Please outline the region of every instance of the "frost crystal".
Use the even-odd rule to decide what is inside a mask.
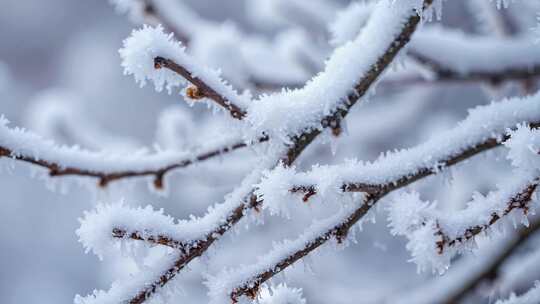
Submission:
[[[166,34],[162,26],[153,27],[145,25],[140,29],[134,30],[129,38],[124,40],[123,47],[119,51],[122,61],[122,66],[126,75],[133,75],[136,81],[143,87],[148,81],[153,81],[156,91],[162,91],[165,87],[170,94],[174,88],[183,86],[187,83],[184,78],[175,72],[163,67],[156,66],[154,59],[158,57],[172,60],[177,64],[181,66],[191,73],[194,77],[199,78],[223,96],[232,102],[240,106],[246,106],[249,102],[249,94],[240,95],[228,84],[223,81],[218,71],[210,68],[188,55],[181,43],[175,40],[173,34]]]
[[[306,304],[306,300],[302,296],[302,289],[296,288],[291,288],[283,283],[276,286],[269,287],[265,285],[261,289],[257,298],[257,303],[260,304]]]
[[[509,148],[508,158],[509,158],[514,166],[522,170],[533,170],[535,171],[540,170],[540,131],[531,129],[525,125],[519,125],[515,131],[510,131],[510,139],[505,142],[505,146]]]

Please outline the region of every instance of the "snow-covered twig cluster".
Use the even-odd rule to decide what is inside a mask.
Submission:
[[[324,72],[301,89],[291,92],[285,92],[265,96],[260,100],[254,100],[248,109],[246,119],[250,126],[245,135],[249,138],[267,134],[277,150],[275,163],[279,160],[290,165],[311,142],[321,133],[321,129],[327,127],[337,127],[337,121],[347,115],[348,111],[369,89],[407,43],[421,19],[417,12],[422,10],[423,3],[414,1],[406,4],[392,5],[383,0],[377,7],[368,28],[379,29],[384,25],[389,27],[382,37],[387,38],[372,46],[372,55],[356,61],[358,67],[350,67],[350,61],[356,57],[357,48],[373,39],[373,30],[362,32],[355,41],[337,50],[328,62]],[[186,242],[189,248],[183,248],[187,253],[182,255],[166,273],[148,287],[143,287],[140,292],[134,294],[131,303],[139,303],[143,301],[159,287],[164,285],[192,260],[205,252],[217,238],[225,233],[244,216],[248,209],[260,207],[261,202],[254,193],[255,189],[244,186],[237,189],[225,202],[212,209],[202,218],[196,222],[206,223],[198,238],[192,238]],[[132,62],[132,58],[145,58],[145,63],[135,65],[135,69],[141,65],[152,65],[161,50],[153,51],[153,48],[143,47],[137,52],[123,50],[124,62]],[[242,295],[253,295],[263,281],[259,281],[256,287],[241,292],[230,290],[231,294],[224,299],[231,298],[236,301]],[[155,74],[155,78],[150,78],[162,86],[165,77],[168,83],[180,83],[180,74],[177,79]],[[344,70],[347,65],[352,73],[347,76],[347,81],[336,82],[339,73]],[[256,172],[243,181],[243,185],[254,186],[254,180],[261,174]],[[159,29],[155,32],[147,27],[143,36],[162,35]],[[318,106],[312,102],[314,98],[320,98],[322,94],[324,102]],[[303,118],[300,122],[297,116],[286,117],[286,115],[303,113]],[[131,69],[131,64],[124,64],[127,69]],[[155,66],[159,73],[162,66]],[[259,117],[254,115],[263,115],[268,118]],[[265,119],[270,122],[261,124]],[[215,301],[224,301],[218,297]],[[164,41],[170,41],[167,36]],[[342,104],[343,97],[346,102]],[[257,127],[252,126],[255,122]],[[258,119],[249,118],[253,116]]]
[[[327,49],[315,42],[303,28],[297,24],[288,25],[273,40],[261,35],[246,33],[241,30],[239,25],[229,21],[222,23],[204,18],[182,1],[160,0],[111,0],[120,12],[129,14],[136,23],[144,23],[156,26],[161,24],[180,41],[190,46],[190,51],[194,57],[214,68],[220,68],[230,82],[236,86],[267,89],[300,86],[309,79],[311,74],[320,70],[324,58],[327,54]],[[331,1],[318,0],[317,5],[304,3],[300,1],[269,1],[256,5],[248,5],[247,9],[258,24],[266,24],[272,28],[281,28],[291,20],[283,14],[298,12],[311,24],[324,24],[330,19],[337,8]],[[300,21],[302,19],[296,18],[292,20]],[[323,13],[316,8],[324,9]],[[262,62],[259,58],[266,58]]]
[[[348,197],[347,192],[359,192],[368,194],[367,200],[355,209],[353,208],[348,217],[343,217],[325,228],[315,240],[304,241],[305,245],[295,252],[285,255],[284,260],[313,250],[328,240],[330,236],[343,237],[354,224],[367,214],[374,204],[389,193],[427,176],[438,173],[446,167],[454,165],[479,153],[497,146],[499,142],[505,138],[505,129],[521,121],[527,121],[538,127],[540,118],[538,95],[527,100],[517,99],[494,104],[472,111],[469,117],[453,130],[440,134],[424,144],[414,148],[384,155],[373,163],[360,163],[350,162],[342,165],[313,168],[311,172],[295,174],[292,168],[281,168],[267,173],[265,178],[258,187],[258,195],[265,201],[264,208],[268,208],[272,213],[282,214],[296,202],[286,197],[302,191],[304,202],[317,194],[322,201],[343,201],[342,197]],[[420,266],[427,261],[439,269],[444,269],[449,262],[450,254],[441,255],[446,246],[452,247],[455,243],[470,239],[515,209],[528,211],[530,202],[538,184],[538,175],[531,179],[530,175],[523,175],[509,192],[511,192],[488,198],[494,202],[490,205],[481,203],[475,204],[477,211],[463,210],[464,214],[470,215],[469,223],[463,219],[463,215],[456,216],[456,221],[461,221],[457,228],[452,222],[445,225],[453,229],[454,237],[450,237],[441,231],[441,222],[432,220],[428,223],[428,215],[434,212],[432,205],[421,202],[416,195],[407,196],[402,205],[398,204],[391,212],[391,224],[395,234],[407,234],[411,228],[415,226],[414,242],[409,246]],[[478,222],[479,210],[487,219],[485,224],[469,224]],[[283,265],[277,263],[266,265],[266,269],[283,269]],[[306,181],[313,184],[298,185]],[[532,157],[537,157],[537,153],[532,153]],[[525,183],[525,190],[520,188]],[[438,260],[444,259],[444,263]]]
[[[376,95],[376,86],[381,83],[434,83],[448,81],[476,81],[494,85],[517,81],[529,92],[535,90],[540,72],[540,47],[529,32],[518,36],[520,24],[510,30],[505,18],[515,9],[505,1],[496,4],[509,8],[501,13],[494,9],[494,4],[475,2],[470,8],[486,10],[476,16],[484,28],[497,28],[498,36],[465,33],[426,22],[442,18],[443,0],[387,0],[356,2],[344,8],[327,0],[305,1],[267,0],[248,5],[248,11],[265,27],[279,31],[274,41],[260,34],[246,34],[230,23],[221,23],[203,18],[180,0],[113,0],[119,11],[127,13],[137,22],[146,24],[132,32],[119,51],[125,73],[142,86],[151,81],[156,90],[180,95],[192,106],[202,101],[217,114],[225,113],[227,129],[219,139],[198,144],[196,149],[160,149],[118,153],[89,151],[78,147],[61,146],[23,129],[9,127],[6,118],[0,119],[0,156],[33,164],[48,170],[50,176],[76,176],[97,178],[103,187],[113,181],[140,176],[152,177],[155,188],[163,188],[165,174],[246,147],[252,147],[257,161],[251,172],[221,202],[208,207],[204,215],[178,220],[151,206],[133,207],[126,203],[100,204],[81,218],[77,234],[85,249],[105,260],[118,249],[138,260],[138,272],[114,282],[109,290],[76,297],[76,304],[166,302],[182,272],[197,260],[213,258],[213,250],[224,236],[242,224],[261,220],[262,214],[281,215],[290,220],[294,210],[323,207],[333,211],[315,219],[300,235],[277,242],[254,263],[204,274],[211,304],[252,301],[261,304],[306,304],[302,290],[273,282],[276,276],[324,247],[344,247],[355,241],[354,235],[378,205],[386,203],[391,234],[407,237],[407,248],[419,270],[431,269],[442,274],[449,269],[456,255],[468,255],[486,235],[497,239],[510,223],[532,225],[520,229],[513,241],[475,274],[450,287],[447,294],[431,298],[425,302],[453,303],[467,295],[499,267],[540,228],[535,214],[540,167],[540,93],[503,99],[469,110],[468,117],[449,130],[434,132],[429,140],[411,148],[385,152],[372,162],[351,159],[336,165],[314,165],[307,171],[295,163],[304,152],[321,141],[342,139],[353,107]],[[486,195],[476,193],[464,208],[450,212],[442,211],[437,203],[422,200],[419,192],[406,190],[436,175],[442,175],[481,154],[496,149],[506,151],[513,168],[506,174],[510,178]],[[505,303],[531,303],[537,299],[537,286],[521,297],[511,296]],[[186,117],[170,115],[163,120],[163,124],[185,123]],[[314,43],[315,39],[304,27],[313,29],[331,43]],[[161,251],[159,257],[139,253],[141,248]],[[175,137],[166,125],[163,138]],[[285,88],[275,92],[267,92],[276,86]],[[327,38],[326,25],[333,36]]]

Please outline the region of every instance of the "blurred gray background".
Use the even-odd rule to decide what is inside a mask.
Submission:
[[[118,15],[107,1],[57,0],[2,0],[0,12],[0,111],[16,126],[21,126],[54,139],[61,143],[86,145],[72,135],[69,125],[57,127],[52,133],[35,121],[43,109],[43,99],[64,95],[63,106],[71,108],[104,130],[121,138],[128,138],[139,146],[151,146],[154,141],[157,117],[163,109],[173,106],[185,109],[197,122],[208,116],[204,107],[188,108],[176,94],[156,93],[151,87],[139,88],[132,78],[123,75],[117,50],[135,26],[124,16]],[[101,262],[93,254],[85,254],[74,232],[79,226],[78,219],[98,201],[114,202],[123,198],[131,204],[152,204],[179,218],[185,218],[191,213],[201,215],[211,203],[220,202],[250,168],[252,152],[245,152],[178,173],[169,181],[171,194],[166,198],[152,194],[143,180],[113,186],[106,190],[95,189],[93,180],[79,186],[75,178],[70,185],[33,176],[34,170],[27,165],[1,159],[0,194],[0,303],[71,303],[75,294],[87,295],[95,288],[108,289],[111,282],[131,266],[121,258]],[[402,240],[393,238],[387,230],[384,212],[378,212],[376,224],[367,224],[358,238],[359,243],[343,251],[322,251],[313,258],[314,275],[305,276],[302,265],[286,274],[295,287],[303,287],[309,303],[362,303],[361,299],[374,298],[403,289],[427,278],[430,274],[417,275],[414,264],[406,263],[409,257]],[[420,142],[439,129],[444,129],[464,118],[468,107],[486,103],[488,99],[480,87],[468,85],[457,90],[455,84],[439,87],[419,88],[412,94],[425,96],[425,102],[418,104],[418,113],[394,117],[392,111],[398,101],[390,94],[356,110],[349,122],[350,134],[343,139],[336,157],[332,156],[329,145],[318,144],[307,153],[301,165],[306,167],[314,163],[337,163],[348,157],[372,159],[386,149],[404,147]],[[264,226],[253,227],[250,233],[242,232],[238,238],[227,237],[218,247],[226,253],[215,255],[212,262],[195,264],[192,271],[183,278],[186,299],[205,303],[205,288],[201,283],[200,271],[217,271],[224,266],[254,261],[256,255],[270,249],[271,241],[286,236],[294,236],[309,222],[310,213],[295,222],[274,218],[267,218]],[[433,178],[428,182],[442,189],[439,193],[449,193],[445,199],[468,197],[474,189],[465,179],[459,180],[460,172],[487,172],[476,177],[475,186],[488,190],[496,181],[487,178],[491,174],[482,158],[458,172],[455,184],[461,190],[451,191],[446,178]],[[203,15],[217,20],[234,19],[248,32],[253,28],[244,16],[243,1],[191,0],[191,4]],[[463,1],[446,1],[445,24],[471,29],[471,18],[463,13]],[[374,116],[405,121],[377,129],[380,119],[372,119]],[[365,123],[373,127],[372,134],[365,131]]]

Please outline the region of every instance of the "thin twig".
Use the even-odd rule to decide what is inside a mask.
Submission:
[[[451,166],[482,152],[499,146],[510,137],[505,135],[500,138],[489,138],[445,160],[441,160],[440,164],[437,168],[432,167],[420,168],[413,174],[401,177],[395,180],[382,184],[373,184],[348,182],[341,185],[341,190],[344,192],[362,192],[370,194],[377,194],[387,192],[394,188],[396,184],[406,186],[424,177],[435,174],[442,168]],[[294,185],[289,191],[293,193],[303,193],[305,201],[317,193],[317,189],[316,185]],[[540,122],[531,122],[529,126],[536,129],[540,127]]]
[[[408,52],[408,56],[421,64],[430,68],[435,74],[434,82],[444,81],[467,82],[487,82],[495,85],[499,85],[505,81],[514,80],[524,81],[540,77],[540,65],[535,65],[530,67],[518,68],[509,68],[499,71],[490,72],[484,71],[470,71],[466,73],[461,73],[448,66],[443,65],[435,59],[426,56],[417,52],[411,51]]]
[[[468,277],[460,289],[448,295],[442,304],[457,304],[462,302],[465,298],[468,295],[486,281],[491,282],[495,281],[499,276],[502,265],[521,248],[524,243],[531,237],[540,231],[540,219],[536,219],[530,223],[529,227],[526,227],[519,230],[517,237],[512,238],[508,244],[486,265],[483,270]]]
[[[169,59],[157,56],[159,57],[154,58],[154,64],[156,69],[165,68],[175,72],[193,84],[196,88],[192,92],[194,99],[209,98],[224,108],[228,110],[233,118],[241,120],[245,117],[246,113],[243,109],[217,92],[209,85],[200,78],[193,76],[193,74],[184,67]]]
[[[110,182],[128,178],[147,176],[154,176],[154,186],[159,189],[163,188],[163,179],[165,174],[174,169],[187,167],[195,163],[207,160],[214,157],[228,153],[241,148],[249,146],[244,142],[238,142],[232,145],[222,147],[202,153],[194,157],[184,159],[172,164],[166,165],[161,168],[148,170],[139,170],[135,169],[115,172],[104,172],[96,170],[73,167],[65,166],[60,163],[37,158],[32,156],[15,153],[9,148],[0,146],[0,157],[8,157],[12,159],[33,164],[44,168],[48,169],[50,177],[69,176],[93,177],[99,179],[99,187],[106,187]],[[257,143],[268,141],[268,137],[264,136],[258,139]]]
[[[185,246],[183,242],[176,240],[172,239],[171,237],[162,235],[145,237],[145,234],[137,231],[133,232],[129,232],[123,229],[119,228],[113,228],[112,235],[114,238],[125,239],[129,239],[147,242],[154,245],[161,245],[170,247],[175,249],[184,250]]]
[[[521,209],[525,215],[528,213],[529,207],[533,194],[537,188],[540,180],[536,179],[533,183],[529,184],[507,202],[507,206],[501,215],[493,213],[486,224],[478,225],[467,228],[462,235],[451,238],[439,227],[435,234],[441,237],[441,240],[436,242],[436,246],[439,254],[443,254],[446,248],[454,246],[459,243],[461,243],[471,239],[483,232],[488,230],[491,226],[498,222],[502,218],[507,215],[512,211],[517,209]]]

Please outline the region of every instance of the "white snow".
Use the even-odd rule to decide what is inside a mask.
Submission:
[[[259,292],[257,299],[258,304],[306,304],[306,300],[302,297],[302,289],[298,288],[292,288],[287,286],[287,284],[281,283],[281,284],[274,286],[267,287],[269,286],[264,285]]]
[[[120,13],[128,13],[133,21],[140,24],[144,23],[157,25],[160,21],[165,23],[172,31],[176,32],[189,42],[189,53],[193,58],[211,68],[218,69],[222,72],[227,81],[236,86],[246,88],[253,87],[253,84],[286,85],[297,85],[306,81],[310,77],[298,55],[299,52],[314,53],[317,47],[309,38],[307,34],[301,32],[299,28],[293,28],[277,35],[276,39],[269,39],[263,35],[250,34],[242,32],[239,25],[230,20],[220,23],[201,17],[188,5],[182,1],[168,0],[153,0],[152,4],[161,20],[155,20],[154,16],[144,15],[142,1],[132,0],[112,0]],[[303,43],[296,46],[294,52],[288,52],[291,41],[302,41]],[[280,39],[284,34],[293,40]],[[318,54],[317,61],[322,61],[322,55]],[[296,37],[291,37],[290,32],[294,32]],[[260,58],[266,58],[262,62]]]
[[[540,169],[540,132],[536,129],[531,129],[525,125],[521,125],[515,130],[510,132],[511,138],[504,143],[509,150],[508,157],[514,166],[527,171],[531,170],[536,171]]]
[[[66,168],[75,168],[92,172],[106,173],[110,173],[122,171],[141,171],[161,169],[169,165],[177,163],[187,159],[193,159],[200,154],[237,143],[239,139],[232,139],[227,136],[206,143],[197,151],[189,152],[173,150],[165,150],[157,152],[151,152],[147,149],[143,149],[120,153],[112,153],[109,151],[97,152],[85,150],[77,146],[61,146],[56,144],[52,141],[17,127],[11,129],[8,125],[9,121],[2,116],[0,119],[0,146],[12,150],[11,156],[25,156],[37,160],[42,160],[59,165],[59,169]]]
[[[401,292],[394,293],[381,296],[381,303],[414,304],[428,304],[445,302],[452,297],[458,294],[479,275],[490,269],[500,256],[508,247],[517,234],[512,231],[506,235],[495,235],[489,239],[485,238],[478,244],[479,248],[473,253],[467,254],[453,262],[452,268],[443,275],[428,276],[426,280],[416,286],[403,288]],[[531,284],[529,280],[526,284]],[[523,277],[524,272],[520,273]]]
[[[128,233],[137,232],[144,238],[160,236],[166,236],[189,246],[199,240],[203,240],[218,227],[226,222],[227,217],[235,209],[243,204],[244,199],[249,193],[255,183],[260,180],[262,169],[272,167],[278,160],[271,158],[259,162],[261,167],[256,169],[244,179],[240,186],[226,196],[225,202],[208,207],[207,213],[202,218],[191,215],[188,219],[176,221],[164,214],[163,210],[155,210],[150,206],[133,208],[120,203],[109,205],[99,204],[94,211],[86,212],[83,218],[79,220],[82,226],[76,231],[87,252],[92,251],[101,258],[105,257],[115,242],[126,241],[113,238],[112,234],[113,228],[125,229]]]
[[[259,100],[255,100],[248,109],[247,119],[251,125],[247,132],[248,136],[256,136],[262,132],[266,132],[273,138],[288,142],[292,136],[301,134],[304,130],[321,128],[321,122],[322,118],[333,113],[339,108],[343,106],[343,101],[353,90],[355,86],[392,44],[394,40],[401,32],[405,23],[415,13],[415,9],[421,7],[423,1],[408,0],[396,2],[385,0],[378,3],[371,17],[358,37],[354,40],[336,49],[326,64],[324,71],[317,75],[302,88],[293,90],[284,90],[279,93],[262,96]]]
[[[76,231],[87,252],[91,251],[101,258],[106,257],[111,250],[115,250],[118,246],[114,246],[114,242],[124,242],[129,241],[112,238],[112,229],[116,227],[131,232],[138,232],[144,239],[161,235],[171,237],[175,240],[190,245],[199,240],[204,240],[207,235],[226,222],[226,218],[234,209],[243,204],[243,200],[250,191],[252,187],[261,177],[262,168],[267,168],[276,163],[275,159],[269,159],[260,163],[261,168],[257,168],[247,176],[239,187],[226,196],[225,202],[209,207],[206,214],[200,218],[192,215],[187,219],[176,221],[169,216],[163,214],[163,210],[154,210],[151,206],[132,208],[121,203],[110,205],[99,204],[94,211],[86,212],[84,218],[80,219],[81,227]],[[86,304],[119,303],[131,297],[148,286],[149,282],[154,282],[164,270],[170,268],[176,255],[161,262],[159,267],[154,267],[147,273],[136,275],[137,279],[129,280],[121,280],[114,283],[109,291],[95,291],[93,295],[83,298],[79,296],[75,299],[75,304]]]
[[[411,253],[412,259],[418,266],[419,272],[431,268],[442,274],[450,265],[451,259],[457,254],[475,248],[475,236],[469,239],[465,238],[467,230],[476,227],[481,227],[483,235],[499,230],[503,223],[510,221],[514,223],[521,222],[528,226],[527,213],[533,213],[537,209],[536,202],[536,195],[531,196],[533,201],[526,204],[528,211],[516,208],[506,214],[509,210],[509,205],[518,194],[522,193],[531,185],[539,184],[540,156],[532,143],[538,144],[539,138],[537,130],[532,130],[525,125],[521,125],[514,131],[510,131],[511,138],[504,144],[510,149],[509,158],[516,169],[513,177],[501,185],[497,191],[490,192],[486,196],[476,193],[465,209],[449,214],[437,210],[435,203],[423,202],[417,193],[405,193],[395,198],[393,203],[389,209],[389,219],[392,234],[406,236],[409,240],[407,248]],[[446,244],[440,253],[436,243],[444,240],[438,232],[442,232],[449,242],[461,238],[453,245]],[[503,219],[492,223],[494,216]]]
[[[160,276],[174,265],[174,263],[179,257],[179,252],[171,252],[162,256],[151,263],[149,263],[134,273],[132,273],[114,282],[109,290],[95,290],[90,294],[86,296],[76,295],[74,299],[74,304],[111,304],[126,303],[137,295],[151,284],[159,280]],[[169,292],[174,282],[169,282],[168,286],[160,288],[157,294],[145,302],[152,304],[164,303],[164,301],[160,301],[160,296],[166,296],[165,293]]]
[[[297,238],[293,240],[285,239],[278,243],[273,245],[273,249],[266,254],[259,257],[256,263],[248,265],[243,265],[235,269],[226,269],[216,275],[208,275],[205,284],[209,288],[210,304],[224,304],[229,303],[231,293],[235,288],[252,285],[255,278],[259,275],[267,271],[281,271],[275,266],[293,254],[303,249],[325,234],[337,227],[347,219],[353,211],[357,209],[365,201],[361,195],[350,199],[336,214],[322,220],[316,220]]]
[[[411,253],[413,262],[417,264],[419,272],[430,270],[442,274],[449,268],[452,258],[456,255],[476,248],[475,237],[458,241],[451,246],[446,244],[440,253],[436,243],[444,240],[437,232],[441,231],[450,241],[460,237],[464,237],[467,230],[474,227],[490,227],[482,230],[482,235],[499,231],[505,222],[516,223],[521,222],[525,225],[529,224],[524,210],[517,208],[512,210],[509,214],[505,215],[509,202],[530,185],[538,183],[537,176],[532,177],[526,174],[517,174],[514,178],[486,196],[476,193],[465,209],[450,214],[436,210],[435,204],[421,201],[418,194],[404,194],[395,198],[390,208],[389,216],[390,226],[394,235],[406,236],[409,240],[406,247]],[[534,214],[534,210],[537,209],[535,198],[528,204],[530,208],[529,212]],[[495,214],[502,219],[491,225],[490,221]]]
[[[89,212],[85,212],[83,218],[78,220],[81,224],[80,228],[76,231],[80,241],[86,249],[87,252],[91,251],[101,259],[111,250],[117,246],[114,245],[120,241],[118,238],[114,238],[112,233],[114,228],[125,230],[127,237],[135,232],[144,239],[161,236],[189,244],[189,240],[200,235],[198,231],[189,231],[181,230],[182,224],[176,222],[172,217],[165,215],[163,209],[156,210],[151,206],[132,208],[125,206],[123,202],[111,205],[98,204],[95,210]]]
[[[414,36],[410,46],[413,51],[437,62],[443,66],[465,75],[471,72],[498,72],[510,69],[528,69],[540,65],[540,45],[534,43],[534,40],[527,36],[511,38],[494,38],[491,36],[477,36],[468,34],[455,30],[445,29],[441,27],[433,26],[425,29]]]
[[[331,43],[336,46],[343,44],[357,36],[358,34],[366,24],[374,8],[375,4],[374,2],[362,2],[353,2],[347,7],[339,12],[337,18],[329,26],[329,30],[332,36]]]
[[[506,37],[487,35],[482,36],[465,33],[461,31],[435,25],[424,27],[416,32],[409,44],[409,49],[414,52],[434,61],[447,68],[464,75],[473,72],[500,72],[509,69],[529,69],[540,65],[540,46],[528,35],[513,37]],[[373,4],[359,2],[351,5],[340,13],[341,18],[337,19],[331,26],[332,42],[336,45],[340,45],[355,38],[365,25],[373,8]],[[493,19],[487,21],[494,23]]]
[[[476,108],[470,111],[469,116],[456,127],[440,134],[423,144],[413,148],[384,154],[375,161],[366,163],[354,161],[349,161],[342,165],[330,166],[314,166],[310,172],[297,174],[295,168],[277,168],[265,174],[265,178],[259,185],[257,194],[264,199],[266,208],[273,213],[288,213],[287,205],[290,201],[291,194],[289,190],[298,185],[314,185],[322,201],[340,201],[339,196],[343,196],[341,186],[345,183],[363,183],[373,185],[383,185],[395,182],[401,178],[410,176],[425,168],[440,170],[442,162],[490,138],[502,139],[507,129],[527,121],[532,122],[540,121],[540,94],[525,98],[516,98]],[[467,249],[471,242],[466,242],[448,249],[442,256],[436,252],[436,243],[441,238],[433,234],[437,223],[447,236],[451,238],[462,235],[467,228],[487,223],[494,212],[501,216],[510,198],[522,191],[523,187],[533,182],[537,175],[519,174],[515,177],[497,192],[491,193],[487,196],[476,195],[467,209],[453,216],[436,221],[439,217],[432,204],[420,202],[418,195],[408,195],[397,200],[404,202],[396,205],[398,209],[390,213],[394,233],[407,235],[410,239],[408,247],[413,253],[413,260],[419,265],[420,271],[431,267],[441,272],[447,268],[452,257],[461,251]],[[517,138],[508,144],[519,152],[511,152],[510,157],[524,150],[522,146],[530,147],[529,141],[536,139],[527,132],[536,132],[520,127],[515,133]],[[522,210],[516,209],[508,217],[523,221]],[[525,150],[528,159],[540,157],[529,149]]]
[[[159,56],[171,60],[188,70],[194,77],[202,80],[219,94],[224,97],[229,101],[241,107],[245,107],[251,102],[248,94],[240,95],[228,84],[221,77],[219,71],[210,68],[205,65],[186,53],[182,44],[174,39],[174,35],[165,33],[162,26],[153,27],[145,25],[140,29],[133,31],[130,37],[125,40],[123,46],[119,51],[122,61],[122,66],[126,75],[133,75],[136,81],[143,87],[148,81],[153,82],[157,91],[161,91],[165,87],[170,94],[173,88],[186,86],[187,81],[176,73],[166,68],[162,68],[156,69],[154,65],[154,59]]]
[[[540,122],[540,93],[529,97],[509,99],[472,109],[466,119],[462,121],[453,129],[439,133],[426,142],[415,147],[382,154],[374,162],[366,162],[355,160],[347,160],[343,164],[330,166],[326,165],[315,165],[309,172],[297,172],[294,167],[279,169],[265,173],[266,177],[259,186],[259,194],[263,197],[268,208],[275,211],[280,210],[282,205],[280,200],[291,193],[285,193],[284,189],[304,185],[314,185],[319,196],[323,198],[328,193],[332,199],[336,192],[340,192],[342,184],[351,183],[361,183],[371,185],[384,185],[396,182],[401,178],[413,175],[423,169],[442,170],[442,162],[486,140],[494,138],[500,140],[504,137],[506,130],[524,122]]]

